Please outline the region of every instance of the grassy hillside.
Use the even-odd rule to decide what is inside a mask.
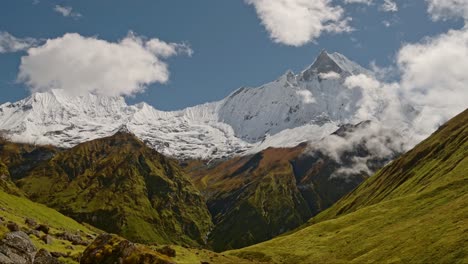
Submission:
[[[339,166],[336,162],[318,152],[314,152],[310,155],[303,155],[308,145],[302,144],[294,148],[270,148],[254,155],[235,158],[205,168],[201,163],[193,162],[187,167],[195,183],[207,200],[208,207],[212,215],[215,226],[209,237],[210,244],[217,251],[242,247],[261,242],[300,226],[313,216],[330,206],[340,198],[352,190],[365,179],[365,175],[359,174],[350,176],[345,179],[338,177],[330,177]]]
[[[71,149],[62,151],[49,160],[41,163],[28,172],[16,183],[32,200],[45,204],[75,219],[85,222],[109,232],[116,233],[136,242],[153,243],[172,243],[194,245],[204,244],[206,236],[212,225],[210,216],[203,198],[175,162],[147,147],[144,143],[127,133],[119,132],[113,136],[95,140],[81,144]]]
[[[90,235],[93,237],[101,231],[79,223],[72,219],[63,215],[56,211],[41,204],[35,203],[23,197],[11,195],[0,190],[0,215],[3,219],[0,223],[0,238],[8,231],[6,224],[9,222],[17,223],[21,230],[27,231],[35,228],[24,223],[26,218],[32,219],[38,223],[50,227],[49,233],[53,238],[52,244],[47,244],[40,238],[45,235],[43,232],[37,232],[38,236],[30,233],[30,238],[38,249],[42,248],[46,249],[50,252],[60,252],[64,254],[68,254],[68,257],[62,257],[61,260],[67,263],[77,263],[78,256],[83,252],[86,246],[82,245],[74,245],[69,241],[56,235],[65,232],[80,236],[85,241],[91,242],[86,237]]]
[[[451,120],[430,137],[410,151],[384,168],[332,207],[312,219],[307,227],[295,232],[246,248],[226,253],[250,259],[275,263],[439,263],[468,263],[468,257],[468,155],[468,110]]]

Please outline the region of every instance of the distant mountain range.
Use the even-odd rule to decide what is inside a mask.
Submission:
[[[60,90],[32,94],[27,98],[14,103],[5,103],[0,106],[0,132],[12,141],[36,144],[50,144],[55,146],[68,148],[87,141],[112,135],[122,128],[128,130],[160,153],[179,159],[217,159],[256,153],[270,147],[293,147],[306,141],[315,142],[337,130],[341,125],[366,121],[356,119],[359,102],[363,95],[357,90],[347,88],[344,84],[345,79],[351,75],[364,74],[371,75],[370,72],[338,53],[330,54],[323,50],[311,66],[296,75],[289,71],[276,80],[256,88],[243,87],[237,90],[223,100],[187,108],[183,110],[171,112],[160,111],[145,103],[127,105],[123,97],[108,97],[89,94],[81,96],[71,96]]]

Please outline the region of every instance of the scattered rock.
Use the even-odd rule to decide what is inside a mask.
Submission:
[[[171,257],[175,257],[176,255],[176,251],[172,248],[168,246],[164,246],[163,248],[157,249],[158,252],[167,256]]]
[[[9,221],[7,224],[7,228],[12,232],[14,232],[19,231],[19,227],[16,223]]]
[[[44,249],[40,249],[36,254],[33,264],[61,264],[63,263],[56,258],[51,255],[48,251]]]
[[[41,239],[45,244],[50,245],[53,243],[53,239],[50,235],[46,234],[47,235],[44,235]]]
[[[48,234],[50,229],[47,225],[43,224],[39,224],[35,229],[39,231],[41,231],[46,234]]]
[[[33,235],[39,238],[41,238],[40,232],[36,230],[32,230],[30,229],[25,232],[25,233],[29,235]]]
[[[144,264],[148,263],[161,264],[171,264],[175,263],[167,257],[149,249],[144,246],[136,244],[115,235],[107,234],[103,234],[99,236],[86,248],[80,261],[81,264],[108,263],[121,263]]]
[[[28,218],[25,219],[25,224],[29,226],[30,227],[34,227],[38,224],[37,223],[34,219]]]
[[[60,252],[50,252],[51,255],[56,258],[65,257],[67,257],[67,254]]]
[[[68,246],[65,247],[65,248],[70,250],[74,250],[73,246],[68,245]]]
[[[21,231],[14,231],[16,232],[7,233],[4,237],[0,242],[0,263],[9,264],[28,264],[32,263],[36,249],[32,242],[29,238],[27,234]]]
[[[64,232],[56,235],[59,238],[72,242],[73,245],[79,245],[88,246],[89,244],[89,242],[85,241],[80,237],[82,236],[76,235],[68,232]]]

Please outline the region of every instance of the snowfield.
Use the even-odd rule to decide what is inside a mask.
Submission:
[[[180,159],[211,159],[224,158],[258,152],[269,147],[291,147],[306,141],[314,142],[320,140],[336,130],[341,125],[364,120],[356,120],[356,115],[362,95],[359,90],[346,88],[343,80],[352,75],[371,73],[338,53],[329,54],[324,50],[310,67],[298,74],[288,72],[275,81],[256,88],[242,87],[221,101],[191,107],[178,111],[160,111],[145,103],[127,105],[123,97],[108,97],[90,94],[82,96],[71,96],[60,90],[32,94],[27,98],[14,103],[7,103],[0,105],[0,131],[7,137],[14,141],[38,144],[50,144],[62,147],[72,147],[82,142],[111,135],[122,129],[126,129],[158,151],[166,155]]]

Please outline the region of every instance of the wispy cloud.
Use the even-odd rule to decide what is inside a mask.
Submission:
[[[72,7],[68,6],[64,6],[56,5],[53,10],[65,17],[71,17],[77,19],[82,17],[82,14],[78,13],[79,12],[74,12]]]
[[[33,38],[18,38],[5,31],[0,31],[0,53],[8,53],[21,51],[26,50],[31,47],[37,44],[38,42],[39,41]]]
[[[349,4],[362,4],[371,5],[373,2],[373,0],[344,0],[344,3]]]
[[[396,12],[398,11],[398,7],[397,3],[392,0],[384,0],[384,1],[380,7],[380,10],[386,12]]]

